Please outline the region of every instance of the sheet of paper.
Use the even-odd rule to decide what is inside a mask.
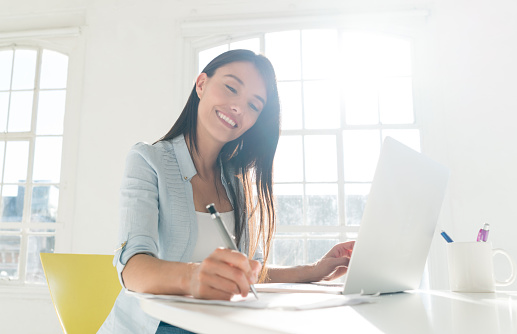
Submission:
[[[245,298],[238,296],[234,296],[231,301],[209,300],[196,299],[190,296],[158,295],[138,293],[126,290],[127,293],[138,298],[145,298],[167,300],[177,302],[181,302],[201,304],[218,305],[247,308],[262,309],[304,310],[351,305],[374,302],[376,297],[359,295],[339,295],[315,293],[259,293],[258,301],[251,293]]]
[[[343,284],[341,283],[321,284],[323,283],[267,283],[263,284],[254,284],[255,287],[258,292],[267,292],[290,293],[323,293],[338,294],[342,294],[343,290]]]

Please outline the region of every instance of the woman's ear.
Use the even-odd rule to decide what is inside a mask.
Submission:
[[[197,77],[196,82],[196,91],[199,98],[200,99],[202,97],[207,79],[208,78],[206,73],[202,73]]]

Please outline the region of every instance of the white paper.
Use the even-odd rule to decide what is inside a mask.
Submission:
[[[338,294],[342,294],[345,286],[341,283],[322,284],[318,282],[316,283],[273,283],[257,284],[253,285],[258,292],[266,292],[289,293],[323,293]]]
[[[162,295],[158,295],[138,293],[126,290],[127,293],[138,298],[168,300],[176,302],[180,302],[200,304],[217,305],[236,307],[260,309],[306,310],[351,305],[374,302],[376,297],[372,296],[356,295],[340,295],[316,293],[258,293],[259,299],[257,300],[251,292],[246,298],[237,295],[230,301],[197,299],[190,296]]]

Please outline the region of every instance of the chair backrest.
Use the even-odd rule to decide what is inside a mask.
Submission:
[[[112,264],[113,255],[60,254],[48,253],[41,253],[40,256],[54,306],[64,332],[69,334],[86,333],[96,333],[110,312],[117,296],[122,289],[115,269]]]

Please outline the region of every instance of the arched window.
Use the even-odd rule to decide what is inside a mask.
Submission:
[[[39,252],[53,252],[54,249],[60,197],[63,136],[68,68],[68,55],[40,47],[11,46],[0,48],[0,253],[0,280],[30,283],[41,283],[45,281],[39,258]]]

